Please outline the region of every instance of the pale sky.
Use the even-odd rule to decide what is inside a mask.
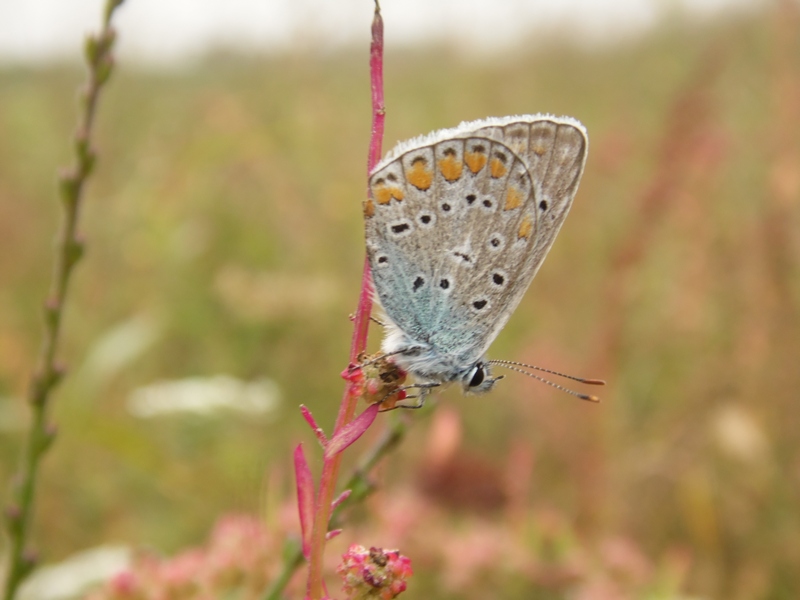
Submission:
[[[125,0],[114,21],[121,35],[118,50],[121,59],[154,64],[178,64],[197,57],[217,46],[260,52],[286,51],[298,47],[326,52],[345,46],[362,46],[368,43],[373,0]],[[571,36],[580,43],[599,44],[645,33],[666,16],[678,12],[695,19],[714,19],[723,14],[752,10],[765,5],[768,0],[381,0],[388,48],[434,41],[457,43],[459,47],[484,52],[512,47],[523,39],[535,39],[535,33],[557,28],[559,35]],[[0,0],[0,63],[49,61],[55,59],[78,59],[84,33],[97,29],[104,0]]]

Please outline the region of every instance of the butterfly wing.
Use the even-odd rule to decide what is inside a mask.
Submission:
[[[370,196],[364,207],[367,247],[377,297],[390,320],[414,342],[431,346],[438,355],[449,357],[452,364],[470,364],[480,357],[513,312],[534,274],[538,211],[533,181],[524,161],[502,142],[484,136],[445,139],[411,148],[377,169],[370,178]]]
[[[536,235],[537,242],[535,251],[537,266],[541,265],[566,217],[578,188],[585,164],[588,150],[588,138],[584,127],[575,119],[536,115],[488,119],[491,124],[487,125],[485,120],[463,124],[462,127],[474,128],[476,135],[486,135],[499,140],[508,146],[524,160],[534,181],[540,210]]]

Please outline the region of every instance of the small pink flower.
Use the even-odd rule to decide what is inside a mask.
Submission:
[[[371,598],[379,598],[383,600],[391,600],[407,589],[406,579],[413,574],[410,559],[402,555],[396,550],[385,550],[373,547],[368,550],[361,545],[352,545],[344,555],[342,562],[337,569],[343,580],[343,589],[349,600],[365,600]]]

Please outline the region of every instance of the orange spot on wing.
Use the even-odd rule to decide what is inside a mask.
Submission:
[[[503,162],[497,158],[493,158],[490,165],[491,175],[494,178],[499,178],[503,176],[507,172],[507,168]]]
[[[457,180],[461,177],[463,168],[463,163],[457,160],[454,155],[448,155],[438,161],[439,169],[445,179],[449,182],[453,182]]]
[[[504,210],[509,211],[517,208],[522,205],[522,197],[518,189],[513,186],[509,186],[504,207]]]
[[[363,210],[364,216],[368,218],[373,216],[375,213],[375,206],[372,200],[368,198],[363,205]]]
[[[407,174],[406,178],[408,182],[418,189],[424,191],[430,188],[433,178],[433,174],[431,170],[427,168],[427,161],[421,158],[413,160],[412,165]]]
[[[521,238],[529,239],[533,231],[533,224],[529,215],[526,215],[520,224],[518,231],[518,239],[523,239]]]
[[[477,173],[486,165],[487,159],[485,152],[479,151],[473,152],[466,152],[464,156],[464,161],[467,165],[472,173]]]
[[[538,156],[542,156],[546,153],[546,149],[544,146],[538,145],[532,148],[532,152]]]
[[[398,201],[402,201],[404,197],[404,193],[401,188],[394,186],[387,186],[384,184],[377,184],[373,186],[372,194],[376,201],[381,205],[385,205],[390,203],[393,198]]]

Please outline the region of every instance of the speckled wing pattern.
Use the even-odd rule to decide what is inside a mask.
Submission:
[[[480,358],[513,313],[546,255],[570,207],[584,167],[588,142],[583,127],[574,120],[536,115],[476,121],[401,144],[376,167],[369,180],[369,196],[364,205],[367,250],[378,300],[391,321],[411,340],[466,364]]]

